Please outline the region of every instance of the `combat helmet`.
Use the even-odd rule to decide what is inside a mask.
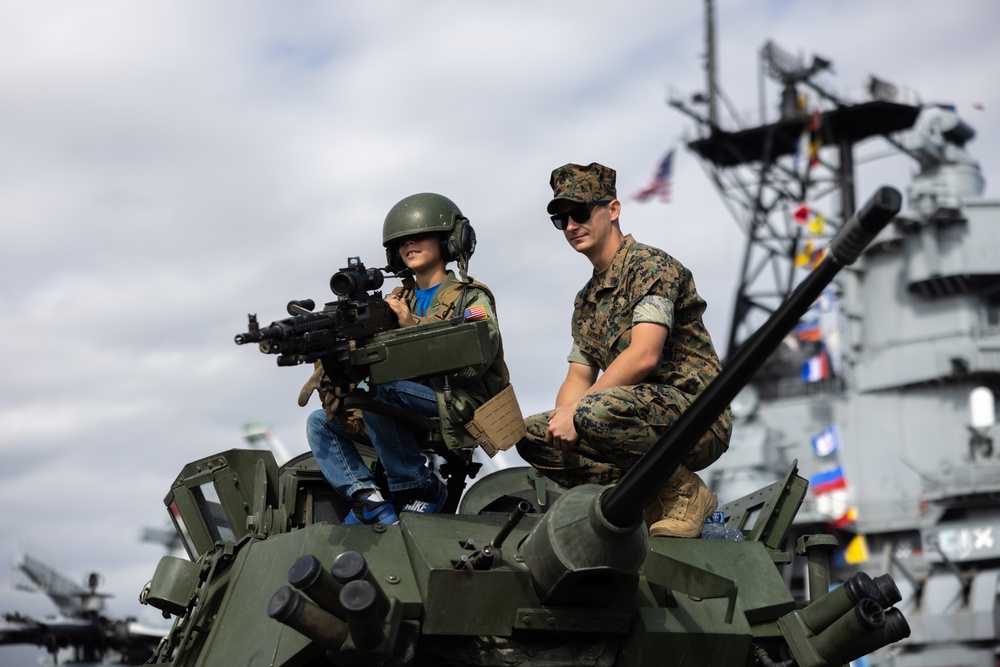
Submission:
[[[463,271],[476,246],[476,238],[474,230],[455,203],[441,195],[433,193],[418,193],[402,199],[390,209],[384,221],[382,236],[389,267],[399,272],[406,268],[397,251],[398,241],[406,236],[425,233],[439,233],[441,240],[441,255],[445,262],[458,261]]]

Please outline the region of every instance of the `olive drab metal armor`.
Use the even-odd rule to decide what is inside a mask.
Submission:
[[[457,261],[464,266],[475,251],[476,239],[474,230],[455,203],[446,197],[433,193],[421,193],[409,196],[401,200],[390,209],[384,221],[382,237],[387,256],[387,264],[396,271],[405,270],[404,266],[396,250],[398,240],[415,234],[436,233],[441,234],[441,254],[445,262]]]
[[[644,667],[654,665],[743,667],[750,664],[838,667],[911,634],[898,602],[901,594],[891,577],[860,574],[852,584],[830,590],[829,553],[836,539],[823,534],[802,536],[793,554],[785,550],[790,527],[809,487],[794,461],[783,479],[722,507],[721,524],[734,539],[649,538],[641,513],[685,456],[842,267],[850,264],[900,208],[900,194],[885,187],[843,227],[823,259],[664,436],[614,486],[580,485],[553,499],[537,487],[513,496],[486,476],[469,491],[480,497],[501,491],[476,514],[402,514],[398,526],[346,526],[311,452],[278,467],[270,452],[231,450],[186,465],[164,499],[191,560],[164,557],[141,595],[144,602],[178,619],[149,662],[180,667],[257,664],[291,667],[331,665],[488,665]],[[809,603],[794,599],[781,568],[805,555],[809,572]],[[370,344],[350,354],[372,354],[358,365],[411,363],[411,356],[389,346],[377,351]],[[446,321],[387,334],[412,336]]]

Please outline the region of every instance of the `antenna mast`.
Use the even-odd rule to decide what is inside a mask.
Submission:
[[[779,119],[752,127],[723,130],[723,125],[743,125],[732,113],[728,123],[719,118],[717,101],[724,96],[716,78],[715,36],[713,0],[706,0],[706,75],[708,90],[687,100],[672,96],[668,103],[695,121],[698,138],[688,143],[688,148],[701,158],[710,176],[747,238],[725,355],[730,357],[809,272],[801,260],[814,247],[822,247],[854,212],[854,144],[877,135],[900,147],[889,135],[912,127],[921,107],[898,103],[882,96],[854,104],[838,98],[815,81],[817,75],[832,68],[831,61],[815,55],[809,65],[769,40],[759,52],[761,73],[781,86]],[[805,224],[799,215],[805,206],[814,215],[819,208],[830,207],[840,210],[823,210],[820,224]],[[807,105],[805,91],[813,92],[813,102]]]
[[[705,0],[706,40],[706,65],[708,104],[708,122],[713,127],[718,127],[717,100],[716,61],[715,54],[715,33],[714,24],[715,20],[713,0]]]

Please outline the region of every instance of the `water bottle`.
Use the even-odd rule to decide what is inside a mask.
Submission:
[[[717,509],[705,520],[702,533],[702,539],[717,539],[735,541],[742,541],[746,538],[741,531],[734,527],[726,527],[725,522],[725,516],[722,509]]]

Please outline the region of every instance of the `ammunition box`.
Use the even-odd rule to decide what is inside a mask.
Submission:
[[[366,345],[351,352],[351,363],[356,366],[369,364],[369,383],[378,384],[404,379],[411,379],[442,374],[471,366],[482,365],[495,357],[494,344],[490,341],[487,322],[466,322],[457,319],[442,321],[394,330],[377,335]]]

